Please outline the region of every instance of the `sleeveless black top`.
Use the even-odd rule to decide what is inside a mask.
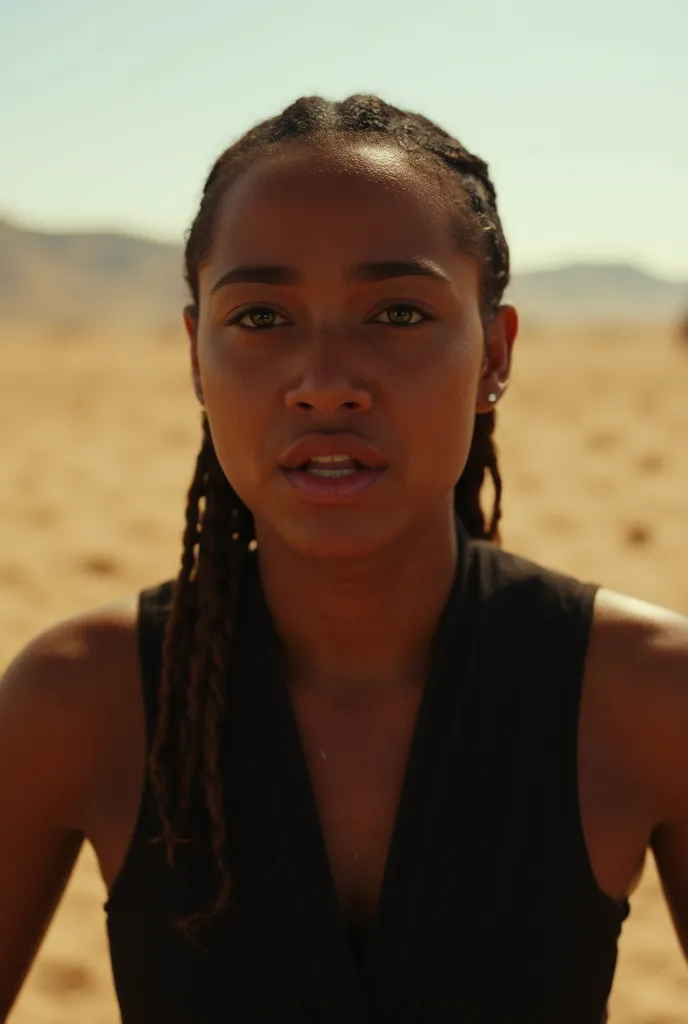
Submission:
[[[456,578],[437,629],[431,667],[420,707],[376,915],[358,961],[335,892],[296,722],[282,673],[282,649],[261,589],[257,552],[250,559],[230,675],[222,747],[233,902],[230,911],[193,945],[171,923],[208,904],[218,881],[204,844],[186,844],[174,870],[168,868],[163,847],[148,841],[160,828],[148,786],[127,857],[106,904],[113,975],[124,1024],[459,1024],[599,1024],[603,1021],[616,963],[617,940],[629,904],[618,904],[597,888],[585,849],[577,794],[577,734],[579,701],[595,588],[536,566],[486,543],[469,540],[459,525],[460,553]],[[155,722],[162,638],[171,595],[171,582],[141,592],[138,637],[150,741]]]

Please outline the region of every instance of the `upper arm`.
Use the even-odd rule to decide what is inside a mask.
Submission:
[[[37,637],[15,658],[0,681],[0,951],[0,1020],[4,1020],[29,968],[69,878],[83,840],[83,811],[93,791],[96,762],[93,755],[98,743],[98,724],[94,717],[94,681],[99,643],[85,618],[63,622]]]
[[[667,635],[656,656],[656,707],[654,715],[655,745],[655,783],[658,793],[659,807],[658,820],[653,832],[651,844],[663,889],[683,951],[688,959],[688,625]]]
[[[618,725],[617,735],[621,735],[625,762],[645,805],[652,810],[649,818],[650,840],[666,899],[684,952],[688,958],[688,618],[646,603],[604,592],[600,596],[602,616],[606,621],[601,644],[606,650],[604,657],[611,683],[606,690],[609,708]]]

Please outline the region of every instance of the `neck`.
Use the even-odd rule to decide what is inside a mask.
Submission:
[[[331,560],[305,558],[269,529],[257,530],[261,579],[268,607],[286,651],[290,679],[297,683],[335,692],[354,689],[368,691],[419,683],[426,676],[434,635],[455,578],[458,553],[453,512],[408,533],[381,551],[361,559]]]

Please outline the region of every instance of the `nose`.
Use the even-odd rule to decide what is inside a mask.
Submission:
[[[317,338],[313,339],[308,349],[305,365],[297,381],[286,391],[285,402],[291,411],[315,411],[329,417],[342,409],[365,412],[372,407],[372,395],[370,389],[357,378],[346,365],[346,342],[340,337],[327,336],[325,331]]]

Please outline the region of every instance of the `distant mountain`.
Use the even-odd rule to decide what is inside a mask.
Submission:
[[[508,297],[528,319],[550,323],[557,322],[675,322],[688,312],[688,282],[673,282],[654,276],[631,265],[617,264],[572,264],[561,267],[516,275],[508,290]]]
[[[83,233],[55,234],[23,229],[0,219],[0,320],[16,320],[40,323],[85,324],[119,324],[133,320],[142,325],[165,324],[179,319],[179,309],[186,296],[182,273],[182,255],[179,247],[130,236],[111,233]]]
[[[115,233],[47,233],[23,228],[0,219],[0,321],[22,321],[44,325],[120,326],[128,322],[140,327],[178,323],[181,305],[188,299],[182,273],[181,247]],[[506,297],[517,305],[524,320],[546,323],[607,322],[671,322],[688,313],[688,282],[676,283],[658,278],[627,264],[574,264],[515,276]]]

